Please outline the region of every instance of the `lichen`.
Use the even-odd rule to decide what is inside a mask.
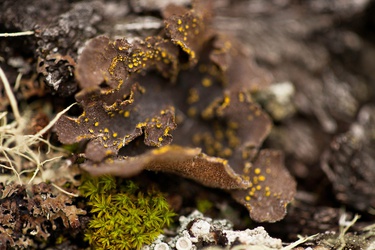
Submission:
[[[0,166],[2,170],[0,177],[0,182],[7,184],[15,182],[21,185],[25,185],[38,184],[42,182],[49,182],[56,188],[66,193],[61,187],[67,182],[74,183],[74,175],[77,171],[68,172],[61,175],[56,175],[52,172],[61,173],[64,168],[70,165],[62,158],[67,155],[66,151],[51,144],[50,141],[44,138],[59,118],[75,104],[73,104],[57,114],[50,122],[47,115],[34,109],[30,108],[20,111],[15,97],[12,91],[9,83],[2,69],[0,67],[0,78],[3,84],[12,109],[11,115],[15,118],[7,119],[11,116],[5,111],[0,113]],[[62,185],[56,185],[59,181]],[[69,194],[75,196],[75,194],[71,193]]]
[[[76,205],[72,205],[73,201],[71,197],[61,192],[54,194],[52,185],[44,183],[32,185],[28,191],[25,185],[11,184],[6,186],[0,183],[0,191],[1,195],[0,208],[0,249],[14,248],[19,249],[39,249],[38,245],[42,242],[47,242],[52,234],[60,233],[65,228],[74,231],[79,232],[82,224],[80,217],[86,214],[85,210],[76,207]]]
[[[41,242],[47,243],[51,241],[50,236],[63,228],[69,228],[78,233],[81,226],[80,215],[85,215],[86,211],[75,206],[71,196],[76,196],[78,181],[74,178],[81,172],[63,157],[68,153],[64,150],[52,145],[47,136],[49,131],[60,116],[68,110],[71,106],[59,113],[50,122],[47,115],[39,110],[31,108],[20,110],[10,85],[2,69],[0,67],[0,78],[12,110],[9,114],[5,111],[0,113],[0,166],[1,170],[0,181],[0,248],[5,249],[11,248],[20,249],[38,249]]]
[[[177,229],[176,235],[172,237],[167,235],[163,235],[157,239],[151,244],[143,249],[156,250],[157,246],[165,242],[169,245],[167,249],[187,250],[206,249],[205,246],[215,246],[219,249],[234,249],[235,246],[242,246],[238,249],[265,249],[269,250],[274,249],[282,249],[282,243],[280,239],[270,237],[263,227],[257,227],[253,229],[248,229],[241,231],[237,230],[233,230],[233,225],[228,221],[224,219],[218,220],[203,216],[204,215],[196,210],[190,214],[179,218],[180,225]]]
[[[86,160],[81,166],[94,176],[108,174],[127,177],[133,176],[144,170],[171,172],[194,180],[208,186],[225,189],[232,193],[236,200],[247,207],[253,219],[259,221],[279,221],[285,214],[287,205],[293,198],[295,191],[295,182],[283,166],[283,158],[281,152],[260,148],[272,127],[271,119],[253,99],[252,93],[269,85],[270,81],[269,75],[256,66],[244,47],[234,39],[218,33],[208,27],[210,14],[204,1],[196,1],[191,10],[180,7],[168,8],[165,14],[165,31],[162,35],[129,42],[125,39],[112,41],[103,35],[91,40],[83,50],[77,64],[77,78],[82,89],[76,96],[84,111],[78,118],[63,116],[55,126],[60,142],[68,144],[84,141],[89,141],[85,150]],[[195,36],[194,31],[205,35]]]

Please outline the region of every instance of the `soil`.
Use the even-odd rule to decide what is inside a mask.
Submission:
[[[272,77],[273,86],[281,87],[254,97],[272,117],[274,126],[262,147],[282,150],[285,155],[285,164],[297,182],[297,193],[294,200],[288,207],[288,212],[284,219],[275,223],[255,223],[249,219],[247,210],[236,202],[224,191],[205,187],[192,181],[172,175],[156,173],[144,173],[137,177],[146,183],[151,182],[156,183],[162,191],[166,192],[171,205],[179,215],[185,215],[202,205],[201,201],[211,201],[205,209],[206,214],[213,217],[224,217],[232,221],[237,229],[253,228],[258,225],[263,226],[272,237],[279,238],[285,243],[296,241],[299,235],[321,235],[311,244],[323,246],[329,249],[338,248],[334,243],[330,244],[326,232],[339,233],[345,214],[347,222],[357,214],[361,217],[349,230],[348,241],[358,242],[346,245],[347,249],[366,249],[375,236],[366,234],[366,240],[362,241],[354,237],[365,234],[363,228],[375,223],[375,1],[320,0],[310,1],[288,0],[234,0],[214,1],[212,27],[241,41],[258,65]],[[124,37],[131,39],[158,34],[163,26],[162,11],[171,1],[167,0],[111,1],[66,0],[53,2],[46,0],[3,0],[0,6],[0,66],[4,71],[13,89],[18,103],[22,106],[38,103],[48,108],[48,117],[52,117],[74,101],[74,95],[80,90],[74,71],[80,51],[89,39],[105,34],[113,39]],[[12,112],[2,83],[0,87],[0,110]],[[35,119],[35,133],[48,123],[42,114]],[[33,35],[9,36],[3,35],[23,31],[33,31]],[[70,240],[66,249],[78,249],[82,246]],[[78,115],[82,110],[77,105],[69,111],[69,115]],[[15,88],[18,74],[22,74],[21,87]],[[58,146],[57,140],[52,132],[52,138]],[[182,4],[189,5],[189,1],[181,1]],[[58,249],[51,245],[51,249]]]

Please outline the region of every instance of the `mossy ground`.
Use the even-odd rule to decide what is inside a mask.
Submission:
[[[86,177],[82,185],[79,189],[83,195],[89,199],[88,203],[92,217],[89,223],[85,238],[96,249],[140,249],[143,245],[152,243],[154,239],[162,233],[164,227],[168,227],[171,223],[175,214],[170,210],[169,205],[162,193],[153,188],[148,188],[148,190],[141,190],[132,180],[127,180],[119,182],[114,177],[107,176],[96,178]]]

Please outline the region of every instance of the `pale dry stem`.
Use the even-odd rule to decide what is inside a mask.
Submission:
[[[32,31],[22,31],[22,32],[6,33],[0,33],[0,37],[14,37],[23,36],[32,35],[36,32]]]
[[[75,103],[58,113],[44,128],[34,135],[25,134],[25,131],[30,122],[33,113],[29,110],[24,112],[22,116],[18,108],[17,102],[7,78],[0,66],[0,79],[1,79],[13,113],[14,119],[11,123],[8,123],[7,116],[7,112],[0,112],[0,167],[13,171],[14,176],[7,175],[0,177],[0,181],[4,181],[7,183],[14,181],[14,177],[15,177],[19,184],[33,184],[35,181],[39,173],[43,177],[38,179],[45,181],[42,174],[44,170],[43,167],[54,162],[56,164],[64,156],[60,154],[67,153],[61,148],[55,147],[47,140],[42,137],[48,130],[52,128],[59,118],[71,108]],[[39,143],[41,143],[47,146],[47,153],[41,153],[40,150]],[[52,183],[55,188],[69,195],[76,196],[76,195],[66,191]],[[23,167],[28,164],[35,167],[27,168]],[[45,156],[50,153],[52,153],[52,157],[48,158]],[[28,174],[33,173],[31,177]],[[20,76],[17,80],[20,81]]]

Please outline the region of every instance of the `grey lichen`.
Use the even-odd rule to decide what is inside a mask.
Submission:
[[[213,219],[205,216],[196,210],[187,216],[181,216],[179,220],[180,222],[180,226],[177,230],[177,235],[172,238],[162,235],[149,246],[145,246],[142,250],[154,250],[159,248],[164,243],[168,244],[169,249],[184,250],[193,250],[200,249],[204,246],[210,245],[220,247],[217,249],[234,249],[233,247],[240,249],[248,249],[249,246],[252,249],[282,249],[282,240],[270,237],[263,227],[258,227],[254,229],[248,229],[241,231],[233,230],[233,224],[227,220]]]

